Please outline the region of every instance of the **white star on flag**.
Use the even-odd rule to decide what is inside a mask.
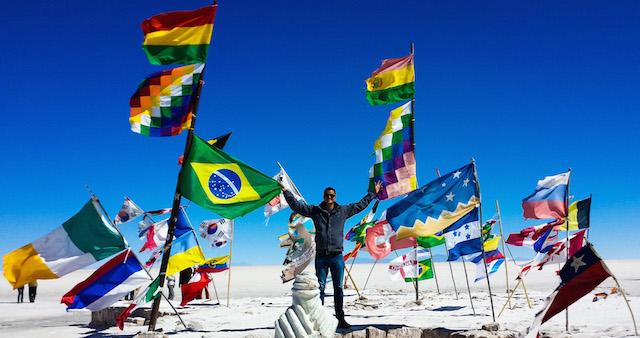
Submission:
[[[467,178],[466,177],[463,181],[463,186],[465,187],[469,185],[467,184],[471,181]]]
[[[455,196],[456,195],[452,193],[454,192],[448,192],[450,193],[446,195],[446,200],[449,201],[453,201],[453,199]]]
[[[457,171],[453,173],[453,177],[457,179],[459,179],[461,174],[461,172],[459,171]]]
[[[588,265],[582,261],[582,260],[584,256],[585,255],[578,257],[573,257],[571,264],[571,267],[574,268],[574,273],[575,273],[579,270],[581,266],[583,266]]]

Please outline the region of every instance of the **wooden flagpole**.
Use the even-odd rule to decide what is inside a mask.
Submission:
[[[363,288],[363,292],[365,290],[368,284],[368,281],[376,264],[378,261],[378,259],[377,258],[374,262],[374,263],[371,268],[366,280],[365,284]]]
[[[179,188],[179,180],[177,181],[172,206],[170,218],[168,224],[168,228],[166,242],[159,273],[159,286],[161,289],[164,285],[166,275],[166,271],[169,261],[174,232],[182,195]],[[193,136],[202,87],[204,83],[204,70],[202,71],[198,85],[192,117],[191,125],[188,132],[183,153],[183,158],[187,161],[190,150],[191,144],[193,140]],[[156,327],[157,319],[159,312],[160,298],[156,298],[153,303],[152,310],[149,322],[148,331],[155,331]],[[186,166],[181,166],[180,173],[184,168]]]
[[[496,208],[498,217],[498,221],[501,239],[503,252],[506,253],[506,249],[505,240],[503,233],[503,228],[501,220],[501,213],[500,209],[499,202],[496,198]],[[505,263],[504,261],[505,269],[505,273],[506,291],[508,298],[508,304],[510,309],[512,308],[509,295],[509,284],[508,263],[506,257],[505,258]]]
[[[478,225],[480,228],[480,234],[482,250],[483,263],[486,277],[487,281],[490,301],[492,313],[493,322],[495,322],[495,313],[493,301],[491,288],[490,279],[486,262],[486,256],[484,248],[484,238],[482,235],[482,227],[483,223],[482,208],[482,203],[480,186],[475,159],[472,159],[473,168],[474,170],[475,184],[477,188],[479,200],[479,220]]]
[[[105,217],[106,217],[108,221],[115,229],[120,235],[123,239],[125,245],[130,252],[130,254],[135,258],[146,273],[153,282],[153,277],[131,248],[126,239],[121,231],[110,217],[103,206],[98,198],[93,192],[88,189],[90,193],[92,200],[97,203]],[[183,326],[187,329],[189,329],[185,323],[175,307],[173,305],[160,289],[160,293],[163,298],[167,301],[175,313],[178,317]]]
[[[357,253],[351,260],[351,262],[350,266],[348,270],[351,272],[354,264],[357,257]],[[344,283],[345,287],[344,288],[346,289],[348,285],[347,283],[348,281],[348,275],[345,275],[345,278]]]
[[[566,262],[568,262],[570,257],[569,258],[570,237],[568,217],[569,204],[568,202],[569,198],[570,184],[571,172],[571,168],[568,169],[569,174],[568,176],[567,187],[565,195],[565,209],[567,213],[567,216],[565,220],[566,224]],[[569,315],[568,311],[569,307],[568,305],[565,310],[565,329],[568,334],[569,332]]]
[[[228,272],[228,276],[227,295],[227,302],[226,306],[229,307],[230,303],[230,293],[231,277],[231,273],[232,249],[233,242],[235,241],[235,232],[234,228],[235,226],[235,222],[231,222],[231,229],[232,237],[229,244],[230,248],[229,249]]]

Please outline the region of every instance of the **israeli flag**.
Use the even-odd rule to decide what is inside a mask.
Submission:
[[[477,253],[482,251],[481,229],[479,223],[478,208],[475,208],[449,227],[444,230],[445,242],[448,252],[448,261],[455,261],[461,256]]]

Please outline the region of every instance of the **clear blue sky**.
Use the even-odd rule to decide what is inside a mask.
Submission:
[[[523,222],[519,201],[532,192],[538,179],[573,167],[571,194],[580,199],[593,194],[591,240],[606,258],[640,258],[636,240],[640,214],[640,182],[637,178],[640,117],[640,3],[636,1],[546,1],[531,3],[508,1],[479,2],[455,1],[371,1],[358,3],[347,1],[223,1],[219,3],[196,130],[204,138],[234,132],[225,150],[271,176],[277,172],[276,160],[282,163],[309,202],[319,203],[324,186],[335,186],[339,202],[353,202],[365,194],[373,143],[383,128],[392,106],[370,107],[364,96],[364,81],[384,58],[407,55],[411,40],[416,44],[416,136],[419,185],[433,179],[435,166],[446,172],[468,163],[473,156],[478,162],[485,216],[493,215],[495,199],[500,199],[507,233],[537,222]],[[175,163],[184,146],[185,136],[152,139],[130,132],[128,99],[144,76],[164,68],[150,65],[142,52],[141,20],[164,11],[199,8],[207,1],[183,1],[27,1],[4,4],[0,17],[3,22],[0,89],[3,113],[0,149],[3,159],[0,176],[0,253],[6,253],[43,235],[75,213],[89,199],[84,187],[89,184],[114,216],[126,194],[145,209],[170,207],[179,166]],[[266,228],[261,209],[237,220],[234,261],[247,264],[281,264],[284,251],[278,248],[277,235],[284,233],[287,212],[276,215]],[[194,224],[216,216],[195,206],[189,208]],[[135,237],[136,221],[121,226],[136,248],[142,244]],[[225,254],[226,249],[208,249],[208,256]],[[347,226],[353,225],[361,216],[355,216]]]

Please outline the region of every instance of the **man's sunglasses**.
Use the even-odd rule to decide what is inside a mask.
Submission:
[[[323,196],[330,198],[335,198],[336,195],[334,194],[326,194]]]

